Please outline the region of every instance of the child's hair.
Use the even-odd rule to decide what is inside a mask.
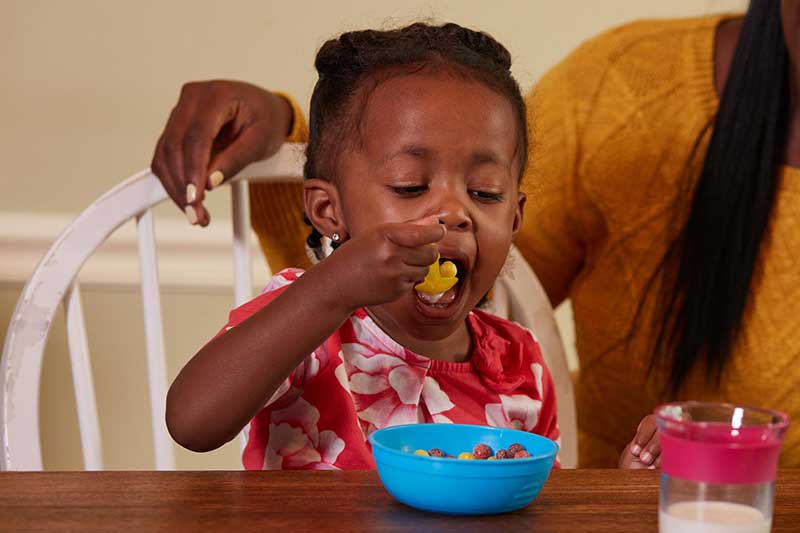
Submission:
[[[384,31],[371,30],[348,32],[323,44],[316,57],[315,64],[319,77],[312,94],[310,108],[310,135],[306,153],[304,178],[334,179],[336,158],[346,143],[357,143],[360,119],[369,95],[379,83],[393,77],[434,69],[482,83],[508,99],[512,105],[517,123],[518,140],[516,154],[520,162],[520,178],[527,164],[528,135],[525,103],[518,84],[510,72],[511,56],[507,49],[488,34],[468,29],[453,23],[436,26],[419,22],[399,29]],[[314,228],[307,240],[308,247],[315,251],[321,248],[321,235]]]

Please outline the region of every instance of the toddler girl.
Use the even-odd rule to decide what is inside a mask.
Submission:
[[[522,327],[474,308],[493,286],[520,225],[525,197],[517,188],[527,160],[528,136],[524,101],[510,72],[511,54],[489,35],[451,24],[436,26],[419,23],[398,30],[349,32],[324,44],[315,59],[319,77],[312,96],[304,191],[305,212],[314,229],[309,247],[319,249],[322,235],[333,241],[334,251],[306,272],[292,269],[278,273],[258,298],[233,311],[225,328],[187,363],[169,390],[166,422],[176,442],[195,451],[213,450],[233,438],[250,421],[249,440],[242,460],[247,469],[354,469],[374,467],[366,437],[373,431],[391,425],[422,422],[479,424],[515,428],[558,439],[554,387],[534,335]],[[415,289],[436,260],[455,263],[458,284],[434,297]]]

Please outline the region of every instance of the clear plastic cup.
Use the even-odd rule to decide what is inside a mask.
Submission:
[[[655,411],[661,444],[661,483],[659,513],[659,531],[663,533],[765,533],[771,530],[778,459],[783,436],[789,424],[789,416],[775,411],[724,403],[678,402],[659,406]]]

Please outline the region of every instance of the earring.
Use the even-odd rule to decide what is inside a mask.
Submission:
[[[332,241],[338,243],[341,239],[340,235],[337,233],[333,233],[331,237]]]

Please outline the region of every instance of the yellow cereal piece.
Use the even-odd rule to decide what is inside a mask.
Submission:
[[[450,261],[446,261],[440,264],[439,268],[439,272],[442,278],[456,278],[457,272],[457,268],[454,263]]]
[[[470,460],[474,460],[475,458],[472,453],[467,452],[463,452],[458,455],[458,459]]]
[[[457,272],[457,267],[450,261],[446,261],[440,265],[439,260],[437,256],[437,260],[429,266],[429,271],[422,283],[416,284],[415,289],[419,292],[430,294],[440,294],[445,292],[454,286],[458,283]]]
[[[429,454],[426,450],[420,449],[418,449],[414,451],[415,456],[416,455],[425,456],[429,456]]]
[[[496,457],[495,456],[491,456],[486,459],[488,460],[496,460]]]

